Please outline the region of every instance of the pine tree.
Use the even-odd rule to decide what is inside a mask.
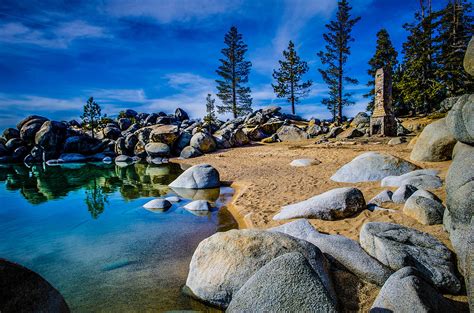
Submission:
[[[288,50],[283,51],[284,60],[279,60],[280,68],[281,69],[273,71],[273,77],[277,83],[276,85],[272,84],[274,91],[279,98],[286,98],[289,103],[290,101],[292,108],[292,114],[295,115],[295,104],[299,102],[300,98],[305,96],[308,94],[310,86],[312,85],[312,81],[300,82],[304,74],[308,72],[309,68],[305,61],[301,61],[294,48],[294,43],[289,40]]]
[[[317,54],[321,59],[322,64],[327,66],[325,69],[318,69],[329,88],[329,96],[322,101],[333,114],[333,119],[339,124],[342,120],[342,108],[353,103],[350,98],[352,94],[344,91],[345,83],[354,84],[359,83],[356,79],[348,77],[345,72],[345,65],[350,54],[349,43],[355,40],[351,35],[352,29],[361,17],[351,18],[350,12],[352,8],[349,5],[347,0],[340,0],[338,3],[338,10],[336,15],[336,19],[325,26],[330,31],[322,35],[327,44],[325,47],[326,51],[321,51]]]
[[[421,0],[421,12],[415,13],[415,22],[403,26],[409,33],[407,40],[403,45],[403,51],[404,55],[403,62],[403,74],[398,85],[401,91],[404,102],[409,103],[413,113],[423,113],[430,112],[442,101],[443,87],[436,77],[437,67],[434,59],[434,55],[436,50],[433,37],[435,27],[436,14],[431,11],[431,2],[426,8],[423,0]]]
[[[101,114],[101,109],[100,105],[96,102],[94,101],[93,97],[90,97],[87,102],[84,106],[83,109],[83,113],[81,116],[81,118],[83,122],[83,126],[87,129],[91,130],[92,136],[93,139],[95,137],[94,133],[98,126],[99,126],[100,122],[100,121],[106,116]]]
[[[225,36],[224,42],[227,47],[222,49],[221,52],[225,58],[220,59],[221,65],[216,72],[222,79],[216,81],[218,85],[217,87],[218,91],[217,96],[222,100],[222,105],[217,107],[219,113],[231,112],[235,118],[236,118],[252,111],[251,108],[252,101],[250,88],[245,86],[248,81],[248,77],[251,67],[251,61],[245,61],[244,55],[247,50],[247,46],[242,39],[242,34],[239,34],[236,27],[232,26],[230,30]]]
[[[398,63],[397,58],[398,54],[393,46],[388,33],[386,29],[382,29],[376,34],[377,38],[377,42],[376,51],[373,57],[369,61],[368,63],[370,67],[367,72],[371,78],[367,84],[368,87],[371,87],[369,93],[363,96],[370,99],[367,108],[368,111],[372,112],[374,107],[374,101],[375,89],[374,91],[375,81],[374,79],[377,69],[384,67],[386,70],[390,70],[392,78],[396,76],[392,74],[394,74]]]
[[[472,78],[463,68],[463,58],[469,41],[473,34],[473,18],[470,14],[472,11],[472,4],[464,0],[450,0],[445,8],[439,12],[440,18],[438,31],[439,35],[436,39],[437,50],[436,59],[438,65],[437,72],[438,81],[441,81],[447,97],[450,97],[474,92],[474,82]]]
[[[208,94],[206,98],[206,115],[204,118],[204,122],[209,125],[208,126],[209,132],[211,132],[212,124],[216,122],[217,118],[215,114],[215,99],[212,98],[211,94]]]

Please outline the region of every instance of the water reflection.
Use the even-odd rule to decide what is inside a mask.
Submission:
[[[168,184],[178,176],[182,171],[178,164],[170,164],[155,166],[144,164],[136,164],[125,167],[119,167],[112,164],[90,163],[86,164],[69,164],[51,167],[34,166],[30,169],[20,165],[4,166],[0,167],[0,181],[4,181],[7,189],[13,191],[18,190],[29,203],[37,205],[47,201],[66,197],[69,192],[85,188],[87,196],[85,200],[94,218],[102,212],[107,201],[106,195],[118,190],[124,199],[131,200],[143,197],[157,197],[165,195],[171,191]],[[218,199],[219,189],[209,192],[209,199]],[[192,198],[181,192],[185,198]]]
[[[86,195],[85,202],[91,215],[92,219],[97,219],[100,214],[104,211],[105,205],[108,201],[108,198],[105,192],[106,188],[102,187],[97,184],[97,179],[93,178],[93,187],[87,186],[84,194]]]
[[[103,164],[90,164],[78,165],[70,164],[65,166],[28,168],[21,166],[0,167],[0,245],[0,257],[22,264],[40,274],[62,293],[73,312],[154,312],[172,310],[186,310],[209,311],[207,307],[184,295],[180,291],[186,280],[191,257],[199,242],[218,231],[224,231],[238,227],[225,205],[234,192],[229,188],[201,191],[173,190],[167,186],[183,171],[178,164],[171,164],[156,166],[137,164],[125,167]],[[162,213],[146,211],[142,206],[154,197],[176,195],[183,199]],[[183,208],[192,199],[204,199],[212,201],[214,209],[203,216],[195,216]]]

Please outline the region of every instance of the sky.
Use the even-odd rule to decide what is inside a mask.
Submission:
[[[236,26],[248,46],[247,59],[253,63],[249,80],[255,109],[271,105],[280,105],[284,112],[290,113],[290,105],[283,99],[276,98],[272,88],[272,73],[289,41],[293,40],[302,59],[308,62],[310,70],[303,78],[313,80],[311,92],[296,108],[296,113],[304,117],[329,118],[331,113],[320,103],[327,93],[327,88],[317,70],[321,65],[316,53],[324,48],[323,34],[326,30],[325,24],[335,17],[337,0],[91,0],[87,1],[45,0],[1,0],[0,5],[0,127],[11,127],[27,115],[38,114],[57,120],[79,119],[83,104],[92,95],[108,116],[116,116],[119,111],[129,108],[148,113],[161,111],[172,113],[178,106],[187,111],[192,118],[201,118],[205,111],[205,98],[208,93],[215,95],[217,74],[224,36],[231,26]],[[350,86],[355,104],[344,109],[343,113],[350,117],[365,109],[367,101],[362,95],[367,92],[367,63],[375,50],[376,34],[382,27],[387,29],[396,48],[400,52],[407,35],[402,25],[413,20],[414,13],[419,7],[419,0],[352,0],[353,15],[362,17],[353,30],[352,53],[346,66],[349,75],[359,80],[359,84]],[[446,0],[439,0],[443,5]]]

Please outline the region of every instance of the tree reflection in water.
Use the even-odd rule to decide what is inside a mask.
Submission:
[[[94,177],[92,186],[87,186],[85,193],[86,195],[85,202],[91,215],[93,219],[97,219],[99,215],[103,212],[105,208],[105,204],[108,204],[108,199],[107,195],[104,191],[105,188],[97,184],[97,179]]]

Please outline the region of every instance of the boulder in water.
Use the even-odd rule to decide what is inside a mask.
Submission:
[[[172,188],[201,189],[214,188],[220,187],[220,177],[218,172],[215,168],[208,164],[200,164],[191,167],[184,172],[175,180],[169,185]]]

